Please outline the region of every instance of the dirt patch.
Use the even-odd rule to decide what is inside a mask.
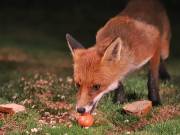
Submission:
[[[12,119],[12,115],[3,113],[1,114],[3,117],[2,116],[0,120],[4,122],[2,123],[6,123],[4,124],[3,125],[0,129],[0,135],[5,135],[7,131],[9,131],[13,129],[24,129],[24,126],[23,125],[19,125]]]
[[[75,122],[78,116],[79,115],[75,112],[73,111],[69,111],[67,112],[60,113],[53,115],[55,114],[50,114],[49,112],[45,112],[41,117],[39,120],[39,124],[42,125],[55,126],[53,125],[59,124],[63,124],[69,128],[73,127],[72,126],[72,123],[74,120]]]
[[[26,54],[23,50],[22,50],[18,48],[6,47],[4,48],[0,48],[0,61],[4,61],[17,62],[23,62],[27,60],[28,58],[27,52]]]
[[[42,94],[38,94],[34,95],[38,98],[39,98],[39,101],[46,106],[47,109],[51,109],[55,110],[62,109],[68,110],[72,109],[72,105],[68,103],[65,101],[52,101],[48,99],[50,98],[54,95],[49,91],[47,92],[46,92]]]
[[[43,108],[38,110],[41,115],[38,122],[40,126],[45,125],[51,126],[55,126],[57,124],[63,124],[70,128],[71,126],[72,128],[72,122],[76,120],[77,114],[72,107],[73,107],[72,104],[70,104],[67,102],[63,100],[61,101],[52,101],[53,93],[50,91],[46,91],[48,92],[39,93],[35,94],[35,96],[42,105],[43,103]],[[40,81],[36,81],[35,85],[40,88],[42,88],[49,83],[47,82],[49,81],[42,80],[38,80]],[[28,102],[33,106],[34,103],[32,102]],[[26,104],[28,103],[27,101]]]
[[[128,126],[122,126],[115,128],[116,129],[112,132],[122,133],[127,132],[134,132],[143,128],[148,125],[153,124],[154,124],[168,120],[180,115],[180,110],[178,106],[172,106],[168,105],[157,109],[157,110],[158,111],[152,112],[151,116],[152,114],[151,118],[145,118],[145,117],[140,119],[139,121],[132,124]],[[106,134],[111,135],[110,131],[109,133]]]
[[[177,93],[177,89],[173,88],[168,88],[170,87],[166,88],[161,88],[160,91],[160,96],[161,94],[163,98],[164,96],[167,97],[170,95],[172,96],[172,94],[176,94]]]
[[[139,122],[133,125],[132,126],[133,129],[140,129],[147,125],[152,124],[153,124],[165,121],[170,119],[174,117],[175,116],[180,115],[180,111],[176,106],[172,106],[168,105],[169,106],[165,106],[163,107],[158,110],[158,113],[154,112],[156,113],[152,113],[152,118],[149,120],[145,119],[145,118],[140,120]]]
[[[66,69],[71,69],[72,67],[72,62],[71,60],[67,58],[63,58],[59,56],[49,56],[45,54],[43,56],[39,55],[32,54],[28,53],[22,49],[14,47],[1,47],[0,50],[0,62],[13,62],[18,63],[16,66],[18,71],[23,72],[58,72],[62,71]]]

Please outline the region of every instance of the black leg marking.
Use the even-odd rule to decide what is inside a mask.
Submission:
[[[120,82],[118,87],[119,88],[115,89],[115,92],[114,103],[122,104],[123,103],[126,101],[125,96],[124,88],[122,83]]]
[[[148,84],[147,82],[148,88],[148,96],[149,100],[151,100],[154,106],[155,105],[160,105],[161,104],[159,92],[158,81],[156,78],[154,78],[151,72],[149,72],[148,77]]]
[[[163,81],[169,81],[171,78],[168,72],[167,71],[163,60],[162,59],[159,67],[159,78]]]

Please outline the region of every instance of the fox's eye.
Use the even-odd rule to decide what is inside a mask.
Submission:
[[[100,84],[96,84],[92,86],[92,88],[95,92],[96,91],[100,89]]]
[[[78,88],[80,88],[80,84],[79,83],[75,83],[75,86]]]

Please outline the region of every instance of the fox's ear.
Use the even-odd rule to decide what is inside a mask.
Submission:
[[[101,61],[104,62],[105,61],[112,62],[116,62],[120,60],[122,47],[122,41],[120,37],[117,38],[113,41],[112,42],[109,46],[104,53],[104,54]]]
[[[69,34],[67,33],[66,35],[66,39],[69,47],[73,56],[74,56],[74,50],[77,49],[83,49],[84,47],[75,39]]]

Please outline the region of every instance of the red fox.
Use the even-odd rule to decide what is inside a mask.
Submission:
[[[74,80],[78,89],[77,98],[76,110],[80,113],[88,112],[92,113],[101,97],[105,94],[111,91],[115,90],[115,98],[118,103],[123,103],[125,100],[125,93],[123,89],[122,81],[125,76],[131,72],[142,67],[147,63],[149,63],[149,70],[147,86],[148,86],[148,98],[152,101],[153,105],[161,104],[159,92],[159,88],[158,83],[159,79],[170,79],[170,76],[167,71],[164,64],[164,60],[168,58],[169,52],[169,46],[171,35],[170,30],[170,26],[168,18],[166,12],[164,8],[158,0],[130,0],[125,9],[120,13],[116,16],[112,18],[97,32],[96,37],[96,42],[94,46],[86,49],[76,40],[68,34],[66,34],[66,38],[73,57],[74,65]]]

